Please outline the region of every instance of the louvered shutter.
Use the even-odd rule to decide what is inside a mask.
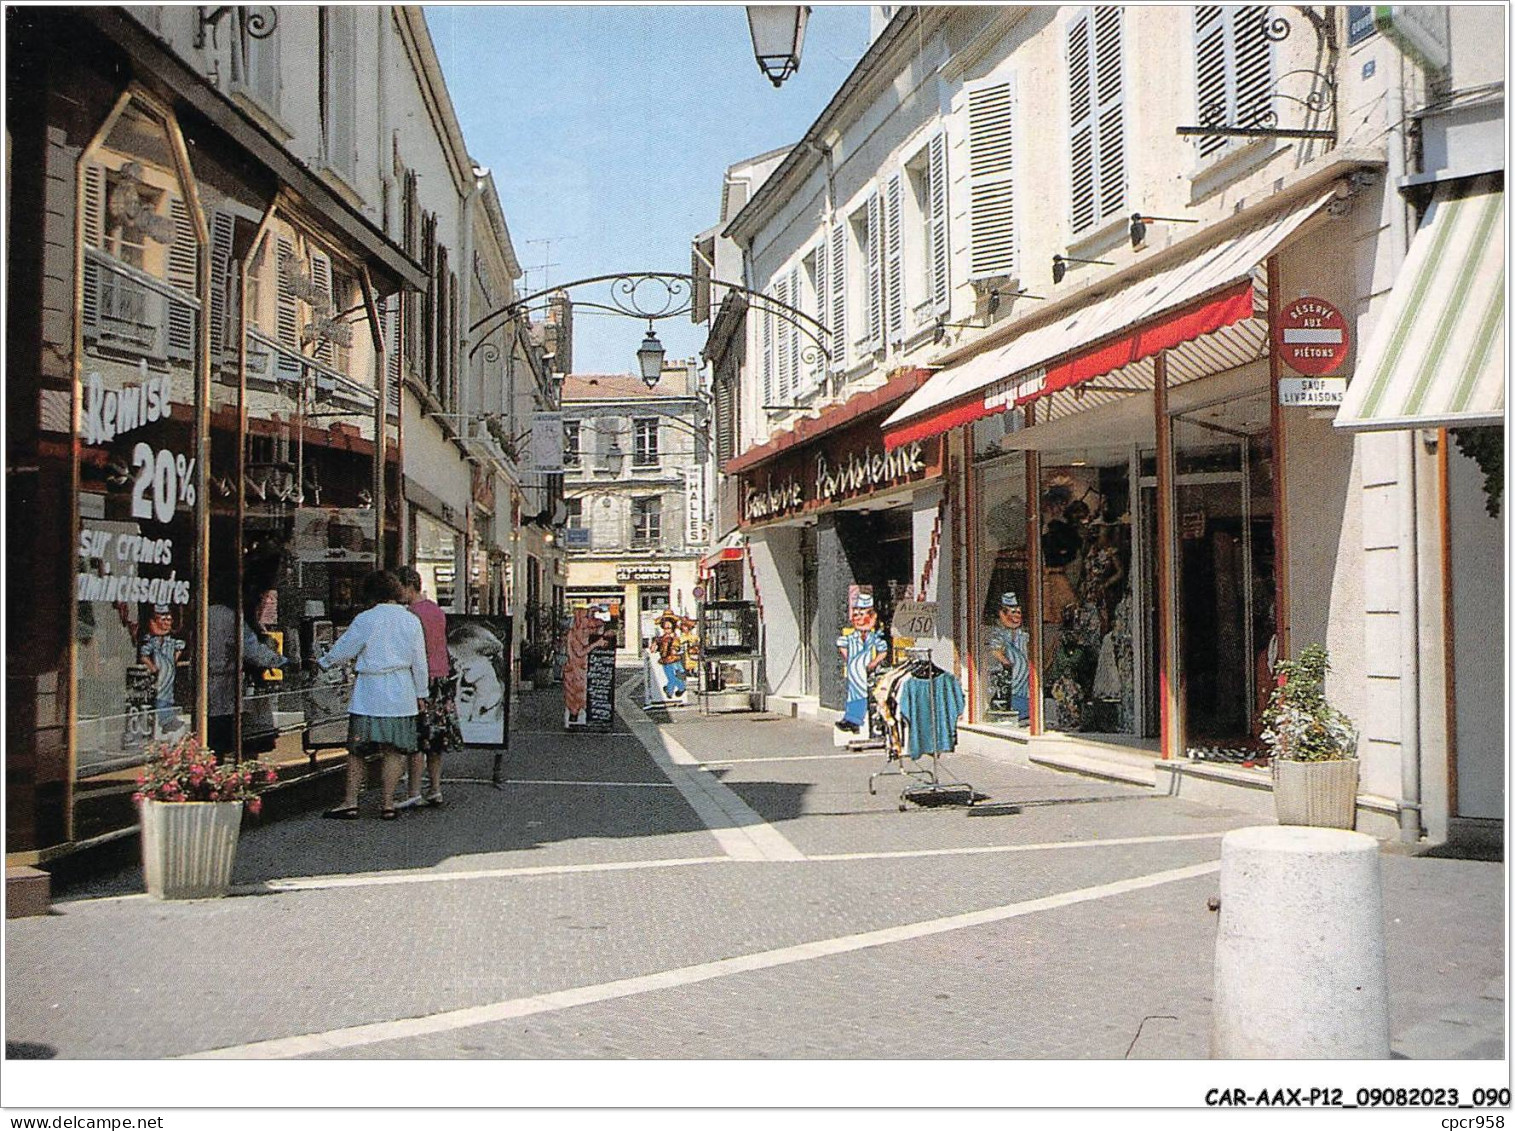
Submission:
[[[385,361],[389,412],[395,419],[400,415],[402,376],[401,349],[402,304],[400,295],[396,294],[386,299],[387,322],[385,339],[386,349]]]
[[[759,331],[761,339],[761,367],[763,407],[776,403],[774,393],[774,368],[773,317],[770,311],[763,309],[759,315]]]
[[[351,176],[356,168],[355,120],[356,116],[356,8],[333,5],[322,9],[328,21],[329,38],[328,75],[327,163],[332,167]]]
[[[281,236],[277,240],[277,266],[276,279],[277,329],[278,341],[284,349],[298,353],[300,349],[300,333],[298,303],[288,279],[288,272],[296,268],[294,247],[291,241]]]
[[[325,253],[316,251],[311,253],[310,265],[312,281],[320,294],[326,297],[330,305],[327,311],[321,311],[312,306],[311,313],[312,323],[337,311],[332,292],[332,272],[330,260]],[[333,363],[333,343],[325,337],[317,336],[314,340],[313,356],[323,363],[329,365]]]
[[[1265,33],[1268,14],[1268,6],[1247,6],[1231,10],[1232,66],[1232,93],[1236,123],[1244,126],[1268,124],[1261,118],[1270,109],[1272,93],[1272,46]]]
[[[789,392],[786,397],[786,403],[798,393],[801,385],[801,336],[798,328],[786,319],[785,323],[788,333],[791,381]],[[791,269],[788,280],[790,306],[798,308],[800,304],[799,268]]]
[[[824,322],[830,307],[829,282],[829,247],[823,230],[822,239],[814,255],[815,310],[818,321]],[[818,385],[825,379],[825,358],[820,352],[816,350],[816,357],[810,371],[811,384]],[[830,349],[830,343],[821,342]]]
[[[1008,80],[974,88],[968,92],[968,120],[970,192],[971,273],[973,277],[1015,276],[1017,264],[1015,221],[1013,136],[1015,111],[1014,83]]]
[[[865,322],[868,338],[868,349],[878,351],[883,346],[883,274],[881,197],[878,191],[869,193],[866,209],[866,276],[865,299],[866,307]]]
[[[839,218],[833,221],[831,236],[831,302],[830,317],[831,345],[833,369],[839,371],[846,368],[848,338],[847,333],[847,227],[845,219]]]
[[[83,238],[86,249],[100,249],[103,240],[104,184],[103,171],[96,165],[87,165],[84,170],[83,201]],[[86,251],[83,260],[83,276],[81,317],[84,335],[93,338],[99,333],[101,267]]]
[[[148,303],[161,303],[166,315],[165,353],[170,359],[193,362],[195,354],[196,309],[167,295],[162,295],[150,292],[147,296]]]
[[[1067,64],[1069,80],[1069,150],[1071,231],[1076,234],[1093,226],[1096,218],[1096,174],[1092,66],[1089,38],[1090,13],[1082,12],[1069,26],[1067,34]]]
[[[197,259],[197,241],[187,206],[183,200],[175,196],[170,198],[170,213],[174,234],[166,255],[166,277],[171,285],[192,295],[196,293]]]
[[[1126,199],[1124,104],[1123,9],[1117,6],[1102,6],[1095,9],[1093,21],[1098,149],[1099,215],[1102,220],[1124,211]]]
[[[210,338],[212,357],[217,359],[226,347],[227,339],[228,299],[233,281],[231,277],[231,260],[236,218],[227,212],[217,211],[211,215],[210,232],[211,239],[210,256]],[[250,311],[249,316],[255,319],[257,311]]]
[[[778,322],[777,329],[777,389],[778,403],[790,403],[794,376],[790,346],[793,329],[787,320],[774,315]],[[774,299],[779,304],[790,304],[791,293],[789,277],[785,276],[776,282],[774,288]]]
[[[1195,48],[1197,119],[1201,124],[1223,124],[1229,121],[1232,108],[1227,60],[1225,8],[1215,5],[1200,5],[1195,8]],[[1218,151],[1225,146],[1227,139],[1220,136],[1203,136],[1198,139],[1198,151],[1202,158]]]
[[[891,343],[903,340],[905,323],[904,314],[905,304],[902,242],[903,175],[895,172],[886,182],[883,198],[884,212],[884,270],[885,316],[887,336]]]
[[[945,135],[940,133],[931,138],[928,153],[928,268],[930,275],[930,293],[933,309],[937,312],[946,312],[950,303],[950,251],[948,225],[948,209],[947,148]]]

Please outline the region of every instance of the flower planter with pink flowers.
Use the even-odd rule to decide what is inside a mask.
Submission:
[[[159,899],[191,899],[220,897],[229,890],[244,806],[255,815],[261,809],[260,789],[278,779],[273,768],[254,759],[222,764],[191,735],[169,743],[155,743],[147,749],[148,760],[140,776],[134,797],[140,809],[144,880],[149,894]]]

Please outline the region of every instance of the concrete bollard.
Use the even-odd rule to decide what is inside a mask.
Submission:
[[[1216,945],[1211,1054],[1216,1059],[1388,1059],[1390,1052],[1382,893],[1377,840],[1359,833],[1323,828],[1270,826],[1233,830],[1222,841],[1220,920]]]

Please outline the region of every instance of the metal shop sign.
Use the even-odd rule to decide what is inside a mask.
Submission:
[[[1281,377],[1278,382],[1278,404],[1283,407],[1324,407],[1339,406],[1343,401],[1346,388],[1346,377],[1295,378]]]
[[[741,476],[742,522],[748,524],[776,519],[856,499],[907,484],[925,481],[942,473],[942,447],[940,437],[912,442],[886,452],[879,427],[882,417],[876,417],[866,424],[852,427],[822,442],[802,445]]]

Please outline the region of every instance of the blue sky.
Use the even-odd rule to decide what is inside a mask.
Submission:
[[[550,284],[621,270],[689,271],[689,240],[716,222],[724,169],[738,161],[796,141],[821,111],[867,47],[868,9],[864,6],[816,6],[809,20],[800,71],[776,90],[757,69],[742,5],[650,6],[509,5],[425,7],[426,17],[472,157],[493,171],[515,247],[533,289]],[[630,372],[646,323],[585,312],[576,319],[575,370],[582,372]],[[682,318],[658,322],[670,358],[696,356],[703,343],[703,329]]]

